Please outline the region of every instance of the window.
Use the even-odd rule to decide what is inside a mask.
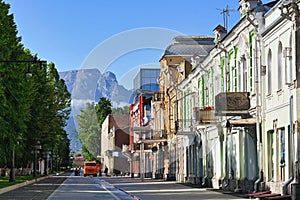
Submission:
[[[249,89],[251,93],[253,90],[253,65],[255,58],[253,56],[253,46],[251,45],[254,45],[255,36],[254,31],[252,31],[248,34],[251,34],[249,35],[250,39],[250,50],[249,48],[250,53],[250,57],[249,72]]]
[[[292,48],[291,50],[292,42],[292,36],[290,36],[289,47],[285,47],[283,51],[284,51],[283,56],[284,54],[285,68],[285,83],[291,84],[293,82],[293,78],[292,76],[293,72],[292,67]]]
[[[223,56],[221,59],[221,91],[224,92],[225,92],[225,59]]]
[[[238,83],[237,88],[238,86],[238,91],[241,92],[242,84],[242,73],[243,75],[242,67],[242,63],[240,62],[238,62],[238,75],[237,80],[238,78]]]
[[[268,55],[268,64],[267,62],[268,74],[267,76],[268,80],[268,87],[267,92],[268,90],[268,94],[269,96],[272,92],[272,54],[270,49],[269,48]]]
[[[241,61],[243,73],[243,77],[242,78],[243,82],[242,91],[245,92],[247,91],[248,83],[248,72],[246,60],[244,56],[243,56]]]
[[[278,51],[278,60],[277,73],[278,73],[277,75],[278,79],[277,77],[278,81],[277,79],[278,85],[278,90],[281,90],[282,88],[282,72],[283,62],[282,64],[283,60],[283,53],[282,44],[283,43],[279,42]]]

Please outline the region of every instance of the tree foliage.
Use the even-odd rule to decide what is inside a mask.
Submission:
[[[85,109],[82,109],[79,115],[77,115],[77,120],[79,128],[78,132],[79,134],[79,138],[82,144],[82,149],[84,158],[87,160],[95,160],[97,157],[97,155],[100,155],[101,149],[101,128],[99,125],[96,112],[95,111],[95,104],[93,103],[87,103]]]
[[[112,105],[110,100],[106,98],[102,97],[96,105],[93,103],[87,103],[85,109],[81,110],[80,114],[77,116],[79,128],[78,132],[79,134],[79,138],[82,144],[82,150],[85,160],[96,160],[98,155],[101,155],[101,127],[104,121],[108,115],[112,113]]]
[[[71,97],[63,80],[59,78],[58,73],[53,63],[48,64],[40,61],[37,56],[32,54],[27,48],[26,50],[21,42],[21,38],[17,36],[17,28],[14,22],[13,14],[9,14],[9,5],[0,0],[0,77],[0,96],[1,100],[0,109],[0,166],[9,166],[12,158],[11,152],[15,150],[16,167],[29,166],[33,160],[33,156],[32,151],[35,149],[38,142],[42,147],[42,151],[39,156],[42,157],[44,153],[51,151],[56,153],[60,159],[64,159],[68,160],[69,142],[64,127],[69,116]],[[33,75],[30,79],[26,78],[25,74],[30,69]]]
[[[123,106],[125,107],[112,108],[112,114],[128,114],[128,116],[130,112],[129,107],[130,106]]]
[[[112,104],[110,100],[104,97],[101,97],[95,108],[96,110],[97,115],[99,124],[101,127],[103,123],[107,116],[112,113]]]

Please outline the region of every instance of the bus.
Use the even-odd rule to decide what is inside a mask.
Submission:
[[[95,177],[96,177],[98,172],[98,168],[96,162],[94,161],[85,161],[84,164],[84,176],[93,175]]]

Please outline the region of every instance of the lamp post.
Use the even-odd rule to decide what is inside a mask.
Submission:
[[[33,172],[34,170],[33,176],[36,177],[37,173],[37,162],[38,158],[37,160],[37,155],[41,149],[42,149],[39,141],[37,141],[35,145],[34,152],[34,161]]]
[[[15,174],[14,170],[15,164],[15,145],[13,146],[12,157],[12,164],[10,172],[9,182],[15,182]]]
[[[40,60],[39,61],[36,57],[32,60],[0,60],[0,63],[27,63],[28,65],[27,72],[25,74],[26,78],[28,78],[32,77],[32,74],[30,70],[30,65],[32,64],[39,63],[41,67],[43,63],[46,63],[46,61]],[[11,167],[10,174],[9,182],[15,182],[15,170],[14,172],[15,164],[15,145],[16,147],[15,143],[13,146],[12,153]],[[17,99],[14,100],[18,101]]]

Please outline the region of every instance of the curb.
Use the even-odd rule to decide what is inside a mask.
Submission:
[[[32,184],[39,181],[43,180],[49,177],[50,176],[44,176],[46,177],[42,177],[28,181],[27,181],[17,184],[3,188],[0,189],[0,194],[2,194],[18,188],[23,187],[27,185]]]

